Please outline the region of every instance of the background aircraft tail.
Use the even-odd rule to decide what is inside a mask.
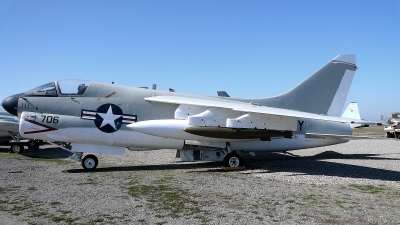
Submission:
[[[359,120],[361,120],[360,113],[359,111],[357,102],[351,102],[342,115],[342,117],[347,118]]]
[[[301,111],[319,114],[323,114],[333,116],[340,116],[352,81],[356,70],[356,58],[354,54],[346,54],[344,55],[339,55],[332,60],[316,72],[294,88],[288,92],[282,95],[270,98],[262,99],[253,99],[252,102],[267,106]]]

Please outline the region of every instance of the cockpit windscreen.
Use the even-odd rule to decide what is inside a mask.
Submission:
[[[49,83],[45,84],[31,90],[23,94],[26,96],[49,96],[49,97],[53,96],[57,96],[57,93],[54,81]]]
[[[55,97],[59,95],[83,95],[85,92],[87,88],[90,83],[90,81],[82,80],[58,80],[60,81],[52,82],[48,83],[40,86],[29,91],[24,93],[24,96],[36,96],[51,97]]]
[[[90,82],[91,81],[81,80],[59,80],[57,82],[60,94],[63,95],[83,95],[85,92]]]

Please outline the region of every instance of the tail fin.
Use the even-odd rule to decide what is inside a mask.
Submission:
[[[342,117],[347,118],[361,120],[360,113],[359,111],[357,102],[351,102],[342,115]]]
[[[268,106],[301,111],[319,114],[323,114],[333,116],[340,116],[352,81],[357,68],[355,64],[356,58],[354,54],[347,54],[345,55],[339,55],[290,91],[282,95],[275,97],[265,99],[251,100],[254,102]]]

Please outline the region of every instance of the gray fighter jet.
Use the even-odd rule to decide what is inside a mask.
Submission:
[[[20,117],[19,133],[24,137],[46,140],[52,142],[72,142],[71,150],[74,154],[73,159],[82,163],[83,169],[95,169],[99,162],[95,155],[89,154],[82,158],[84,153],[110,154],[124,155],[126,149],[137,150],[178,149],[182,160],[187,161],[203,160],[212,161],[222,161],[225,168],[242,168],[244,163],[240,154],[247,152],[253,155],[260,151],[285,151],[330,145],[346,142],[348,138],[352,138],[352,130],[349,124],[360,122],[353,119],[340,117],[356,69],[355,54],[339,55],[301,83],[285,94],[270,98],[256,99],[245,99],[194,95],[131,87],[80,80],[60,80],[48,83],[24,93],[11,96],[3,100],[2,105],[9,112]]]
[[[6,112],[1,112],[0,110],[0,143],[7,143],[13,140],[15,141],[11,143],[10,151],[15,153],[19,153],[24,151],[24,144],[26,144],[29,149],[38,149],[39,147],[39,141],[37,140],[30,140],[27,142],[22,143],[21,140],[22,138],[19,133],[19,118]]]

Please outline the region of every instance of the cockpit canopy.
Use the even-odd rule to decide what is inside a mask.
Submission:
[[[24,96],[40,96],[53,97],[61,95],[74,95],[74,96],[78,95],[83,95],[85,92],[91,81],[83,80],[78,80],[74,79],[72,80],[68,79],[66,80],[60,80],[42,85],[29,91],[24,93]]]

